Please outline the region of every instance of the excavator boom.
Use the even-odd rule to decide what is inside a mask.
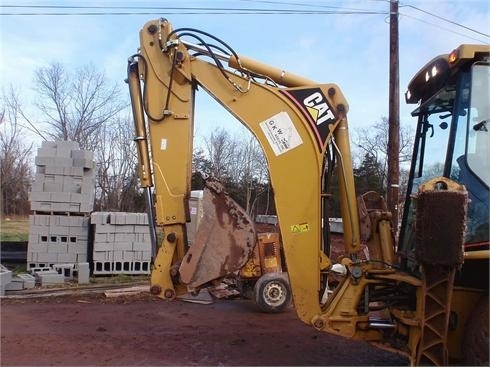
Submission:
[[[318,330],[349,338],[368,341],[378,346],[407,356],[412,363],[448,364],[452,342],[461,340],[464,328],[457,320],[466,320],[477,302],[488,305],[488,291],[479,285],[472,287],[456,287],[463,259],[487,260],[478,263],[488,272],[488,253],[474,252],[472,257],[462,253],[467,207],[485,191],[488,215],[488,185],[480,178],[464,183],[479,182],[481,190],[474,193],[455,181],[455,174],[462,174],[464,170],[416,181],[414,163],[409,181],[413,188],[406,205],[402,230],[406,235],[402,243],[395,241],[391,215],[380,194],[369,192],[356,198],[347,116],[348,104],[339,87],[332,83],[319,83],[240,55],[219,39],[205,32],[189,28],[174,29],[164,18],[147,22],[140,32],[140,51],[129,59],[128,79],[137,136],[140,182],[147,192],[150,220],[164,232],[156,247],[151,276],[151,292],[168,301],[190,291],[196,292],[211,282],[241,269],[253,252],[257,237],[253,221],[213,176],[207,179],[203,197],[204,215],[192,246],[188,243],[186,223],[190,221],[189,200],[191,185],[195,95],[198,88],[205,90],[250,131],[260,144],[268,166],[287,272],[274,286],[278,293],[289,279],[296,313],[300,319]],[[480,123],[471,125],[478,140],[488,141],[484,111],[488,111],[488,99],[478,98],[482,93],[469,93],[472,56],[467,52],[473,49],[479,58],[474,73],[476,91],[488,83],[488,48],[460,48],[466,61],[437,60],[430,70],[421,72],[411,84],[410,102],[428,97],[418,110],[420,146],[416,146],[414,157],[421,151],[419,168],[432,157],[424,153],[426,139],[435,126],[426,119],[433,113],[446,112],[455,104],[455,86],[463,88],[460,107],[468,103],[470,94],[481,106]],[[330,259],[328,198],[332,195],[331,179],[334,172],[338,182],[338,199],[342,218],[344,254],[338,259]],[[486,234],[478,229],[475,239],[485,238],[488,247],[488,218]],[[455,124],[468,113],[454,109]],[[481,165],[472,157],[468,163],[474,171]],[[462,70],[451,71],[450,62],[461,66]],[[362,247],[367,246],[368,256],[363,256]],[[453,82],[461,73],[466,79]],[[450,168],[450,163],[434,166]],[[446,218],[449,211],[455,214],[453,218]],[[450,224],[451,230],[439,227]],[[448,66],[440,72],[434,68]],[[395,254],[396,245],[402,250]],[[450,138],[456,130],[451,127]],[[439,93],[440,86],[448,86]]]

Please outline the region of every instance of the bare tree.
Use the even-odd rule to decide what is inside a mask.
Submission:
[[[39,94],[38,108],[42,111],[46,123],[45,136],[55,140],[68,140],[77,141],[82,149],[95,150],[99,142],[99,134],[105,123],[114,118],[124,107],[120,100],[120,88],[116,85],[110,86],[103,73],[97,72],[93,66],[85,66],[77,71],[71,76],[60,63],[53,63],[47,67],[37,69],[35,76],[36,89]]]
[[[218,129],[210,133],[210,137],[205,139],[205,143],[209,159],[211,163],[211,175],[223,181],[230,179],[230,168],[233,162],[233,158],[236,147],[234,140],[226,130],[222,129]]]
[[[246,132],[240,132],[236,137],[232,137],[228,132],[223,129],[219,129],[212,132],[209,138],[205,139],[206,145],[206,152],[208,159],[203,161],[210,167],[210,174],[221,180],[225,185],[227,189],[234,199],[242,205],[249,214],[253,214],[256,210],[258,205],[258,200],[262,197],[264,193],[268,193],[269,181],[267,166],[264,154],[255,137]],[[267,197],[264,197],[264,201],[267,201]],[[266,207],[265,203],[262,207]]]
[[[377,170],[376,175],[381,178],[383,183],[386,185],[387,173],[387,155],[388,133],[388,120],[386,117],[382,117],[380,121],[367,128],[363,128],[356,130],[353,139],[354,144],[360,151],[361,160],[364,160],[366,156],[372,157],[376,163]],[[406,163],[410,161],[413,142],[413,133],[407,126],[401,125],[400,128],[400,136],[399,159],[400,163]],[[406,172],[403,168],[401,172]],[[401,195],[403,190],[400,190]]]
[[[237,149],[233,162],[233,166],[231,172],[235,173],[234,181],[240,184],[241,189],[243,190],[245,195],[246,211],[250,214],[254,211],[258,198],[267,190],[268,186],[263,184],[268,181],[268,171],[265,156],[258,142],[254,136],[251,136],[247,139],[245,138],[235,144]]]
[[[30,209],[28,195],[32,178],[32,170],[30,162],[30,158],[32,150],[32,144],[25,144],[26,139],[22,128],[19,121],[21,107],[16,92],[12,88],[7,92],[3,91],[2,100],[2,105],[0,115],[0,176],[1,198],[1,209],[3,215],[27,215]]]
[[[134,134],[129,118],[118,118],[114,124],[110,125],[106,125],[99,131],[99,146],[95,153],[97,164],[97,181],[96,185],[97,193],[97,204],[98,210],[144,211],[144,204],[138,190],[136,149],[132,141]]]

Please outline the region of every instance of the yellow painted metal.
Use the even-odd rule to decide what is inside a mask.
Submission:
[[[420,328],[417,316],[422,308],[420,280],[389,268],[378,269],[371,263],[357,261],[361,243],[347,121],[348,103],[336,84],[318,84],[309,80],[243,57],[229,59],[229,64],[237,68],[241,73],[230,72],[190,55],[182,43],[177,42],[173,34],[166,43],[172,28],[167,21],[157,20],[146,23],[140,33],[140,49],[139,66],[144,76],[145,89],[141,103],[147,114],[156,197],[157,224],[163,227],[164,239],[155,259],[151,277],[153,289],[158,289],[162,298],[170,299],[187,290],[172,274],[185,255],[187,247],[185,224],[188,218],[187,208],[190,185],[193,139],[194,90],[197,85],[205,90],[228,111],[246,126],[259,142],[266,157],[273,187],[283,246],[296,312],[301,320],[321,330],[344,336],[383,344],[384,334],[382,330],[370,327],[369,310],[358,308],[371,286],[400,282],[415,288],[417,293],[417,304],[412,313],[393,310],[394,315],[401,315],[393,326],[400,334],[408,335],[408,347],[404,352],[413,360],[420,337]],[[337,156],[341,209],[343,218],[345,251],[351,258],[345,258],[344,264],[351,270],[323,307],[319,301],[320,273],[330,268],[332,262],[322,251],[322,178],[326,148],[330,143]],[[383,260],[393,262],[390,227],[383,224],[380,228],[378,248]],[[282,85],[262,84],[248,78],[246,70]],[[325,122],[317,116],[320,112],[331,114],[332,118],[320,136],[319,130]],[[289,134],[286,141],[280,139],[283,135],[276,130],[286,128]]]
[[[350,145],[347,120],[346,118],[342,118],[334,131],[335,143],[338,149],[337,154],[339,159],[338,170],[340,198],[341,196],[340,204],[344,234],[344,246],[347,252],[351,254],[357,253],[360,249],[360,241],[359,218],[356,195],[355,189]]]
[[[138,173],[141,187],[145,188],[153,186],[150,162],[146,126],[144,116],[142,96],[140,84],[138,65],[134,60],[128,67],[128,81],[133,112],[136,136],[135,140],[138,153]]]
[[[474,251],[464,252],[464,258],[465,260],[469,260],[486,259],[486,260],[490,259],[490,250],[481,250],[477,251]]]
[[[453,290],[453,295],[452,299],[451,310],[455,315],[456,328],[449,328],[448,337],[447,345],[448,343],[449,356],[451,360],[461,360],[463,357],[463,349],[462,351],[464,336],[466,329],[465,325],[469,317],[480,299],[486,295],[485,292],[461,287],[455,287]]]
[[[257,74],[267,76],[267,78],[272,80],[280,85],[287,87],[293,87],[313,85],[317,84],[316,82],[295,74],[271,66],[244,56],[240,56],[239,59],[232,55],[229,60],[228,65],[233,68],[239,70],[243,69],[252,71]]]
[[[323,122],[305,118],[304,112],[286,92],[294,93],[305,87],[287,88],[283,89],[250,81],[245,74],[236,75],[227,71],[227,79],[215,65],[190,56],[183,45],[171,46],[163,53],[164,43],[171,30],[171,25],[165,21],[153,21],[147,23],[140,32],[141,54],[146,92],[144,102],[148,114],[156,196],[157,221],[167,234],[167,227],[175,225],[185,226],[187,197],[189,191],[193,122],[193,86],[197,84],[207,91],[250,130],[260,143],[267,158],[276,200],[276,207],[296,310],[300,318],[308,323],[321,312],[318,299],[320,263],[318,254],[321,242],[321,179],[326,144],[331,140],[334,133],[342,163],[342,179],[346,184],[341,199],[350,230],[347,235],[349,252],[355,252],[359,245],[359,237],[356,231],[358,222],[346,117],[348,105],[338,86],[331,84],[314,84],[307,79],[281,72],[273,78],[290,85],[307,84],[307,88],[314,88],[313,102],[322,95],[338,117],[336,121],[330,121],[330,132],[320,141],[314,125]],[[271,131],[274,127],[266,125],[279,114],[295,136],[295,145],[285,151]],[[273,69],[247,59],[243,59],[247,69],[254,73],[269,73]],[[185,231],[173,231],[178,234],[176,253],[183,253],[185,249]],[[162,255],[156,257],[155,266],[159,268]],[[178,262],[181,256],[172,260]],[[289,75],[281,80],[281,75]],[[165,266],[169,266],[167,258]]]

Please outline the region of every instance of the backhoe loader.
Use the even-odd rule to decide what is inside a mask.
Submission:
[[[139,163],[139,180],[147,198],[150,223],[162,227],[164,235],[160,244],[153,235],[154,258],[151,276],[151,293],[168,301],[190,290],[196,292],[214,280],[239,270],[251,256],[257,236],[252,219],[227,194],[221,183],[212,177],[207,177],[204,192],[204,217],[192,245],[188,246],[186,224],[189,220],[189,200],[194,127],[194,98],[198,88],[203,89],[250,130],[261,145],[267,161],[295,311],[300,320],[318,330],[348,338],[367,341],[377,346],[406,356],[412,364],[444,365],[470,357],[477,359],[469,362],[488,363],[488,118],[488,69],[489,46],[464,45],[451,54],[432,59],[410,82],[407,103],[420,103],[413,114],[419,119],[400,240],[395,241],[391,215],[381,195],[371,192],[356,196],[347,121],[348,102],[336,84],[322,84],[237,54],[231,47],[213,35],[193,28],[173,28],[168,20],[162,18],[147,22],[141,30],[139,51],[128,61],[128,81],[134,117]],[[327,201],[334,169],[338,178],[345,253],[340,259],[330,259]],[[335,288],[331,288],[329,280],[340,264],[346,272]],[[360,256],[362,243],[368,247],[369,259]]]

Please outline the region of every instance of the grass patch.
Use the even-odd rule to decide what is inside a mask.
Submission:
[[[150,277],[147,275],[138,275],[118,274],[114,274],[116,275],[99,276],[91,278],[91,283],[96,284],[124,284],[150,280]]]
[[[27,216],[25,217],[16,217],[2,218],[0,224],[0,241],[28,241],[29,227],[29,217]]]

